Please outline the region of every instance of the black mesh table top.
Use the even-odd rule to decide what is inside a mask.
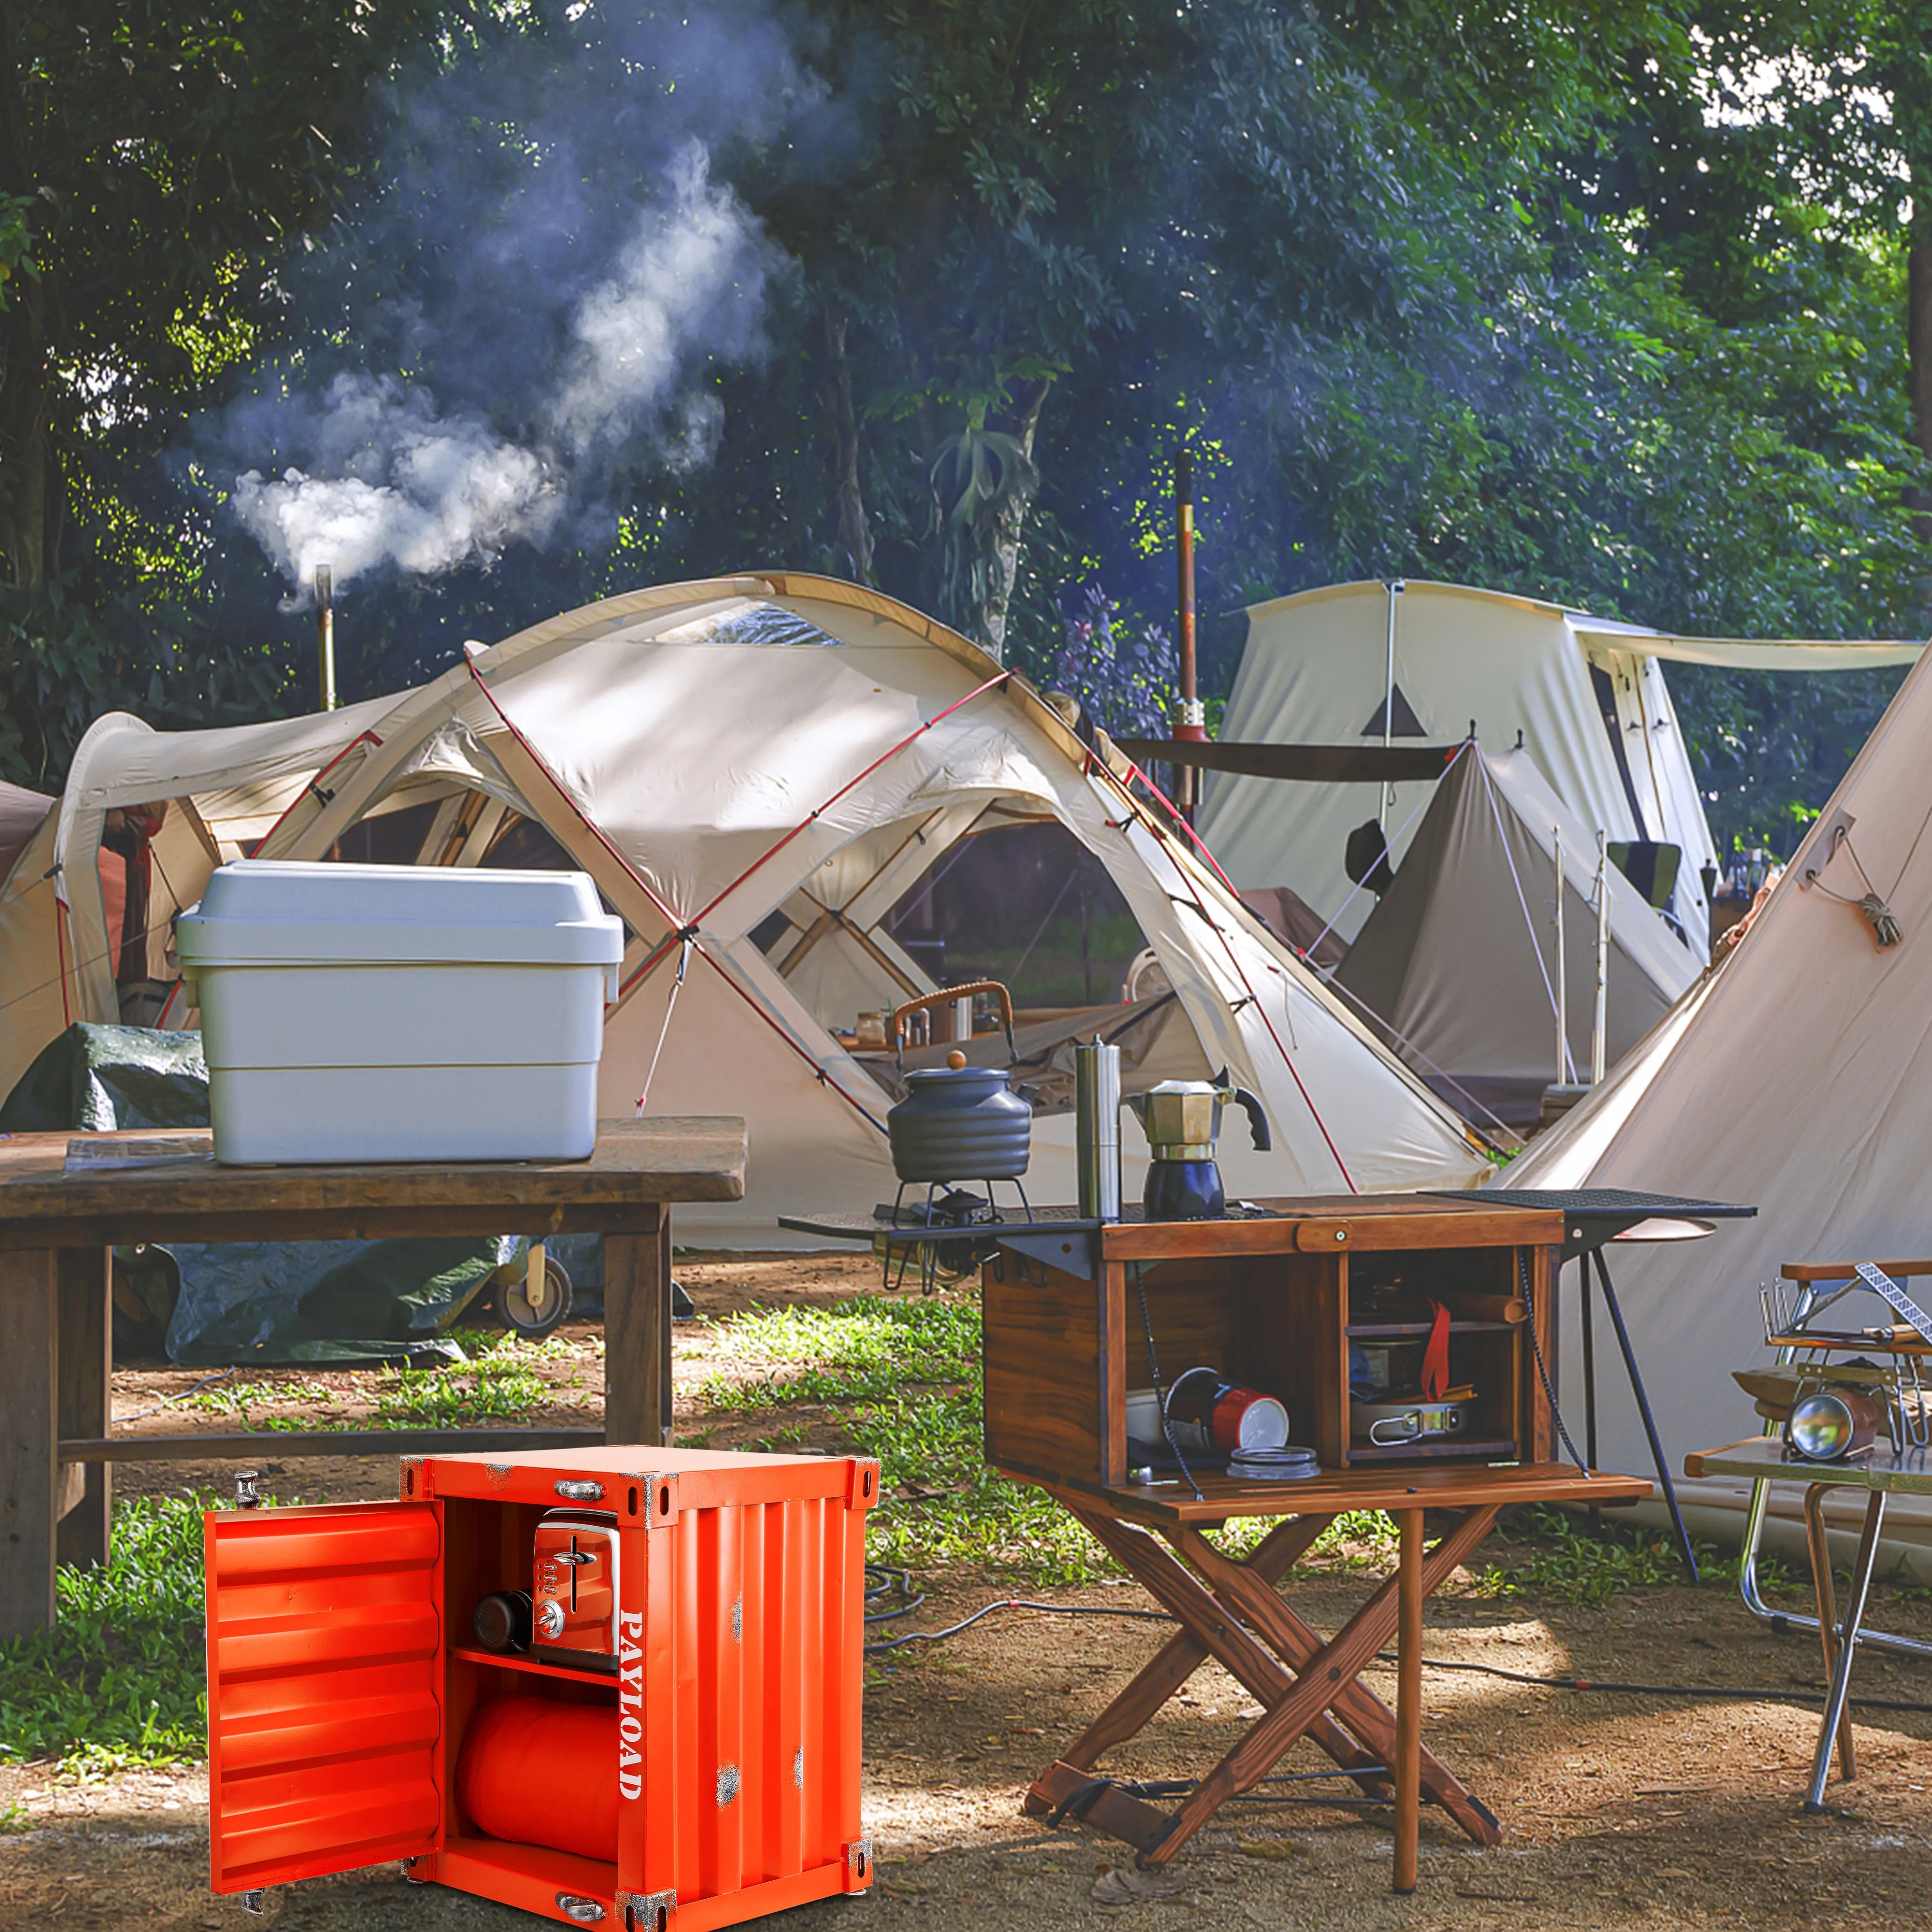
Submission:
[[[1757,1208],[1616,1187],[1568,1190],[1510,1189],[1486,1186],[1476,1192],[1474,1198],[1529,1209],[1550,1209],[1574,1216],[1613,1215],[1706,1219],[1749,1218],[1756,1216]],[[1449,1196],[1467,1200],[1468,1194]]]

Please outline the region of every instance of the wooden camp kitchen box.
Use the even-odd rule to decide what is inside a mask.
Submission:
[[[560,1922],[636,1932],[698,1932],[870,1886],[872,1862],[859,1816],[865,1522],[878,1493],[878,1464],[868,1460],[609,1446],[524,1453],[513,1462],[478,1454],[404,1458],[396,1502],[210,1511],[206,1528],[212,1886],[232,1894],[400,1858],[406,1878],[447,1886]],[[532,1589],[583,1648],[548,1658],[484,1648],[472,1626],[479,1598]],[[496,1768],[499,1834],[484,1833],[465,1802],[482,1790],[464,1744],[506,1718],[601,1742],[587,1754],[512,1752]],[[580,1838],[610,1832],[607,1857],[522,1840],[549,1817]]]
[[[1564,1229],[1560,1214],[1439,1195],[1314,1197],[1264,1202],[1264,1216],[1160,1224],[1121,1221],[1095,1231],[1015,1228],[984,1270],[986,1450],[996,1467],[1058,1485],[1102,1492],[1130,1490],[1126,1392],[1152,1387],[1148,1332],[1164,1389],[1197,1365],[1281,1400],[1288,1412],[1290,1442],[1314,1449],[1324,1469],[1340,1472],[1553,1460],[1556,1436],[1537,1355],[1553,1388],[1557,1373],[1556,1277]],[[1355,1349],[1420,1349],[1433,1325],[1432,1299],[1450,1312],[1448,1382],[1473,1388],[1460,1434],[1378,1444],[1364,1439],[1350,1387]],[[1208,1495],[1256,1490],[1256,1478],[1202,1478]]]

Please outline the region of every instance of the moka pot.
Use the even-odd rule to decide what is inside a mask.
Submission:
[[[1142,1196],[1146,1218],[1150,1222],[1222,1218],[1226,1202],[1216,1156],[1223,1107],[1230,1102],[1240,1106],[1248,1115],[1252,1146],[1266,1152],[1272,1142],[1260,1100],[1251,1092],[1232,1084],[1225,1067],[1213,1081],[1168,1081],[1126,1100],[1149,1141],[1151,1157]]]

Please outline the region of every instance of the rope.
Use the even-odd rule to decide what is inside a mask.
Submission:
[[[677,970],[668,1000],[663,1021],[634,1110],[637,1117],[643,1117],[679,995],[684,984],[694,940],[695,928],[688,928],[681,936],[682,944]]]
[[[1504,828],[1486,766],[1480,766],[1486,798],[1510,872],[1553,1018],[1558,1012],[1558,1001],[1546,966],[1508,841]],[[1567,1036],[1564,1042],[1564,1061],[1573,1080],[1576,1072]],[[1564,970],[1564,962],[1559,959],[1557,963],[1559,974]]]
[[[1837,832],[1833,848],[1842,843],[1867,890],[1856,901],[1823,885],[1818,870],[1807,871],[1805,883],[1832,900],[1853,907],[1864,915],[1874,930],[1877,950],[1883,950],[1900,944],[1904,935],[1900,925],[1883,897],[1876,890],[1857,855],[1847,828]]]

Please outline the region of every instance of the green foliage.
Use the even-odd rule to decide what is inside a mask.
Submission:
[[[381,1424],[454,1427],[486,1420],[519,1419],[544,1406],[566,1399],[547,1384],[534,1365],[540,1360],[572,1353],[570,1339],[556,1334],[540,1342],[529,1342],[506,1332],[500,1336],[477,1334],[466,1345],[481,1351],[476,1359],[419,1370],[404,1366],[386,1373],[376,1386],[376,1408]]]
[[[50,1630],[0,1645],[0,1761],[54,1759],[68,1772],[94,1776],[135,1764],[198,1762],[206,1750],[202,1570],[202,1511],[210,1500],[191,1497],[124,1499],[114,1510],[112,1560],[104,1567],[59,1568],[56,1582],[58,1622]]]

